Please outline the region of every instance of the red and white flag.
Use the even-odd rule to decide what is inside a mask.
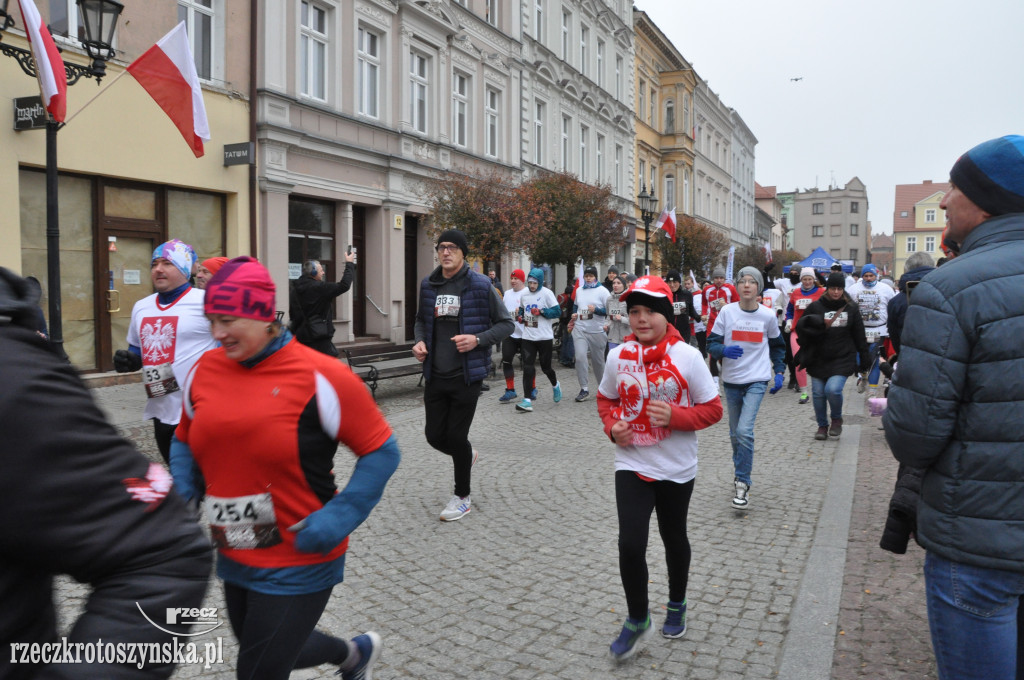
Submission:
[[[66,113],[67,81],[65,66],[49,30],[43,22],[33,0],[18,0],[27,37],[30,43],[32,55],[34,59],[44,107],[57,122],[64,122]]]
[[[662,228],[674,243],[676,240],[676,214],[674,208],[670,210],[663,210],[658,219],[655,226],[655,231]]]
[[[181,22],[153,46],[126,68],[166,113],[181,133],[197,158],[204,155],[203,142],[210,139],[209,127],[201,89],[186,31],[185,22]]]
[[[770,243],[765,241],[764,248],[766,255],[766,263],[772,263],[773,261]]]

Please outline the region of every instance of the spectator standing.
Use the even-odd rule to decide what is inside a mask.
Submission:
[[[338,358],[339,353],[333,342],[335,330],[333,322],[335,299],[349,290],[355,279],[356,269],[356,254],[349,251],[345,256],[345,268],[341,279],[337,282],[324,281],[325,271],[320,261],[312,260],[303,263],[301,276],[291,284],[289,302],[289,314],[291,322],[291,331],[299,342],[320,352]]]
[[[677,639],[686,633],[686,598],[691,549],[687,534],[687,513],[697,471],[697,432],[721,420],[721,401],[702,356],[683,340],[671,322],[674,316],[667,284],[655,275],[638,278],[622,296],[626,303],[633,333],[619,346],[610,351],[598,392],[598,410],[606,433],[615,444],[615,490],[619,532],[618,542],[620,574],[627,602],[627,618],[620,634],[610,647],[611,656],[620,662],[636,654],[638,643],[653,633],[648,596],[649,573],[646,557],[651,514],[656,511],[660,533],[665,547],[670,597],[661,635]]]
[[[574,304],[573,296],[574,292],[574,285],[567,285],[562,294],[557,296],[561,311],[559,329],[560,342],[559,363],[564,366],[571,368],[575,367],[575,357],[574,346],[571,334],[572,309]]]
[[[499,295],[503,295],[504,291],[500,281],[497,276],[495,269],[489,269],[488,276],[496,290],[498,291]]]
[[[1015,135],[989,140],[964,153],[951,168],[950,187],[939,204],[946,212],[949,238],[959,245],[959,255],[928,275],[916,286],[905,319],[899,360],[883,418],[887,441],[899,463],[925,469],[918,508],[916,538],[926,551],[924,569],[931,636],[940,680],[1010,680],[1024,676],[1024,468],[1021,463],[1024,446],[1024,386],[1018,369],[1024,362],[1021,322],[1024,317],[1024,263],[1024,137]]]
[[[909,304],[909,294],[908,283],[918,282],[926,275],[936,268],[930,254],[923,251],[918,251],[909,256],[905,264],[906,272],[901,276],[898,284],[899,292],[889,300],[887,308],[887,326],[888,336],[894,353],[898,353],[900,349],[900,343],[904,319]]]
[[[592,368],[597,381],[601,380],[604,370],[607,337],[603,330],[607,311],[604,307],[607,297],[607,291],[597,280],[597,269],[593,265],[584,270],[584,282],[575,292],[575,301],[572,318],[573,328],[572,332],[577,374],[580,390],[574,401],[581,402],[589,398],[588,368]]]
[[[440,233],[437,243],[439,266],[421,282],[419,306],[415,324],[415,343],[411,352],[423,365],[424,378],[425,436],[430,446],[453,459],[454,494],[441,512],[441,521],[456,521],[471,511],[471,469],[477,457],[468,437],[482,385],[490,365],[490,347],[510,336],[514,329],[514,324],[488,277],[471,270],[465,259],[469,246],[463,231],[451,229]]]

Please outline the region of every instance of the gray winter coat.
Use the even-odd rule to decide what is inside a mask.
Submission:
[[[1024,283],[1024,212],[994,217],[977,226],[964,240],[960,256],[925,276],[916,289],[906,315],[900,356],[883,421],[889,446],[900,463],[926,468],[918,511],[918,538],[923,547],[948,560],[977,566],[1024,573]]]

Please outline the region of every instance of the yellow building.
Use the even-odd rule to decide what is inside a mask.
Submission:
[[[83,78],[68,88],[66,125],[57,134],[57,153],[60,248],[61,304],[64,347],[74,366],[82,371],[111,370],[113,351],[126,347],[126,330],[134,301],[152,293],[149,268],[153,248],[169,238],[179,238],[193,246],[199,257],[248,254],[256,226],[250,207],[250,168],[246,165],[225,165],[225,145],[253,141],[249,119],[249,20],[246,5],[233,6],[230,22],[223,9],[205,9],[201,3],[154,3],[143,0],[125,0],[114,45],[116,52],[99,87],[95,80]],[[49,320],[46,214],[46,130],[38,129],[15,130],[14,106],[0,106],[0,187],[11,206],[0,220],[0,265],[40,281],[44,294],[41,305]],[[212,138],[205,146],[205,155],[198,160],[161,107],[123,68],[176,26],[183,13],[193,42]],[[51,26],[66,62],[90,63],[76,38],[81,26],[74,1],[64,8],[60,2],[38,3],[44,22]],[[39,96],[38,82],[23,71],[16,59],[0,57],[0,89],[12,99]],[[19,14],[15,25],[3,32],[4,44],[28,47]],[[208,29],[192,31],[193,24]]]
[[[676,208],[677,217],[693,214],[692,185],[694,159],[693,138],[693,95],[697,77],[692,67],[644,11],[634,10],[635,55],[636,177],[636,195],[644,188],[658,198],[658,210]],[[642,267],[644,252],[644,228],[638,207],[637,212],[636,253],[638,269]],[[666,268],[656,261],[655,239],[665,236],[652,234],[650,247],[651,271],[662,273]]]
[[[936,260],[943,255],[940,247],[942,231],[945,227],[945,211],[939,206],[947,188],[946,183],[936,183],[926,181],[920,184],[897,185],[895,193],[894,228],[894,257],[893,266],[894,282],[905,272],[905,264],[908,257],[915,252],[925,251]]]

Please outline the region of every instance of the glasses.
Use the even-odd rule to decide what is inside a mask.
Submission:
[[[753,285],[757,285],[757,281],[749,277],[745,277],[737,281],[738,284]]]
[[[459,249],[459,246],[452,244],[439,244],[436,248],[437,252],[441,253],[442,252],[454,252]]]

